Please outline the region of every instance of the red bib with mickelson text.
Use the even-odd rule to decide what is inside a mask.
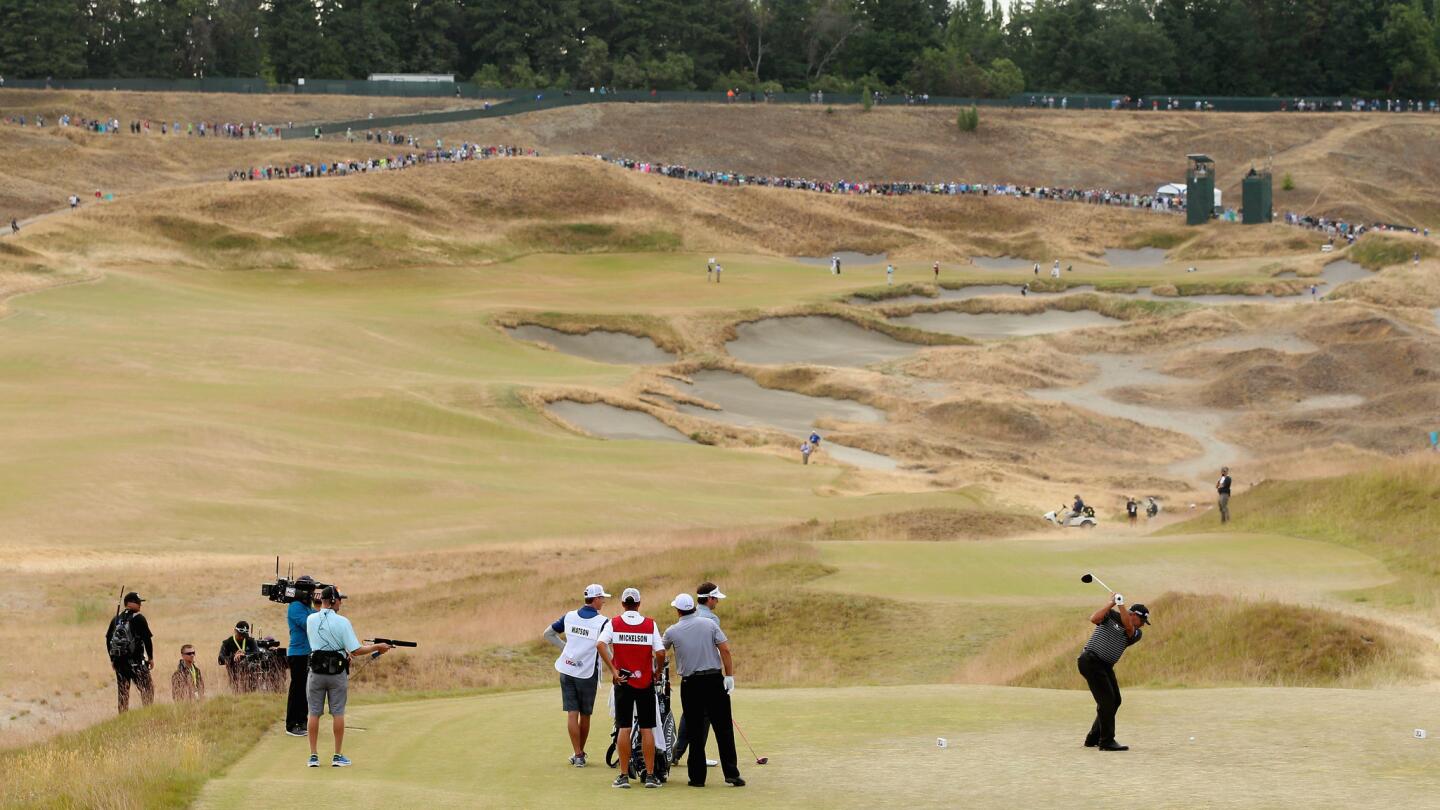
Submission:
[[[612,638],[613,659],[616,667],[633,673],[625,683],[635,688],[646,688],[651,684],[654,664],[654,653],[658,632],[655,620],[647,617],[633,624],[626,621],[625,613],[611,619],[610,633]]]

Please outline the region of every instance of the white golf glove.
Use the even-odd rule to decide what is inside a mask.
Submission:
[[[723,683],[724,691],[728,694],[732,693],[735,686],[735,680],[734,676],[724,676]]]
[[[1119,593],[1115,593],[1113,596],[1114,604],[1118,606],[1124,605],[1124,599],[1123,595]]]

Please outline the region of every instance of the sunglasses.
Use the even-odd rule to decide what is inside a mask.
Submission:
[[[196,654],[193,650],[188,652],[182,652],[181,655],[185,657],[192,657]]]

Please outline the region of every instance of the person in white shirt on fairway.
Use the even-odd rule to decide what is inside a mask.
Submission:
[[[562,708],[567,714],[567,727],[573,750],[569,763],[576,768],[588,765],[585,747],[590,729],[591,717],[598,690],[599,668],[597,648],[601,634],[609,624],[609,619],[600,613],[609,594],[598,584],[591,584],[584,591],[584,606],[569,612],[545,629],[543,636],[552,644],[560,648],[561,652],[554,665],[560,676],[562,695]]]
[[[886,269],[886,280],[887,286],[893,285],[894,269],[893,264],[887,264]]]
[[[707,263],[707,282],[712,278],[717,262],[715,257],[711,257]]]

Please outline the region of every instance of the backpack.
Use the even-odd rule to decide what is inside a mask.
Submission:
[[[108,648],[109,655],[112,660],[118,661],[122,660],[126,661],[133,660],[138,647],[130,626],[131,618],[135,615],[125,610],[117,618],[109,639]]]

